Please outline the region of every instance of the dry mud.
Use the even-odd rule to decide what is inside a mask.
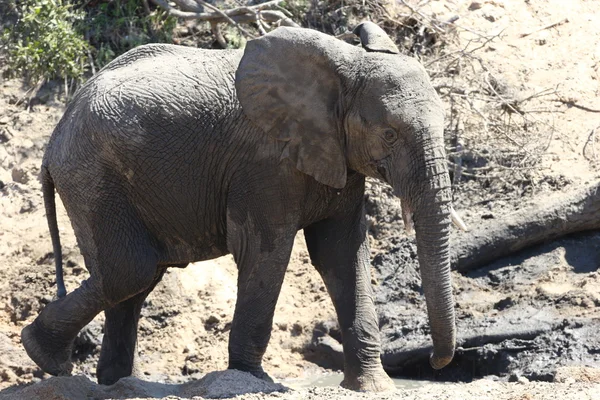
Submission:
[[[373,258],[373,271],[384,349],[383,362],[392,375],[443,382],[379,395],[358,394],[338,388],[301,388],[289,391],[235,371],[212,373],[226,368],[228,335],[235,301],[236,268],[230,256],[169,271],[144,305],[139,332],[140,378],[128,378],[109,388],[94,384],[95,370],[102,334],[102,314],[79,335],[73,355],[77,377],[50,378],[28,359],[20,343],[19,333],[55,295],[53,260],[37,176],[45,144],[64,107],[60,86],[46,85],[29,106],[23,99],[27,90],[18,81],[0,81],[0,335],[0,399],[163,398],[220,397],[300,399],[433,399],[600,399],[600,308],[600,233],[584,233],[534,247],[463,275],[453,271],[457,307],[459,347],[454,361],[442,371],[433,372],[426,362],[430,342],[413,237],[403,233],[399,205],[386,187],[371,181],[366,199]],[[467,223],[475,227],[495,223],[514,210],[546,201],[553,195],[599,179],[597,157],[590,149],[597,139],[591,132],[600,127],[600,116],[572,105],[580,104],[599,110],[600,12],[596,2],[587,0],[522,2],[508,1],[430,1],[421,11],[444,16],[460,15],[459,25],[472,31],[504,34],[477,54],[518,95],[526,96],[558,85],[561,99],[571,99],[571,105],[549,99],[536,105],[551,111],[537,114],[535,136],[547,129],[548,145],[534,171],[526,180],[520,170],[480,178],[463,178],[454,187],[455,205]],[[264,365],[267,372],[290,388],[293,382],[341,368],[340,348],[333,307],[321,280],[311,266],[301,234],[297,241],[276,312],[272,336]],[[71,291],[88,275],[64,210],[59,206],[59,223],[65,261],[65,280]],[[486,153],[463,158],[466,167],[486,168]],[[549,29],[535,30],[565,18],[569,21]],[[465,123],[465,129],[474,135],[476,127]],[[490,153],[501,143],[489,142]]]

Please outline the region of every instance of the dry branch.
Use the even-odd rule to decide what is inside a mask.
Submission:
[[[571,99],[567,99],[560,97],[555,101],[558,101],[568,106],[569,107],[573,107],[578,108],[585,111],[595,113],[600,113],[600,109],[594,109],[586,106],[580,105],[576,103],[576,100]]]
[[[218,8],[202,0],[195,0],[200,4],[209,9],[213,10],[216,14],[220,15],[229,23],[233,25],[243,34],[247,37],[254,38],[251,34],[243,28],[234,20],[225,13]],[[255,21],[259,17],[255,14]],[[215,22],[212,23],[215,24]]]
[[[568,18],[565,18],[561,20],[544,26],[536,29],[530,32],[520,34],[519,37],[522,38],[543,30],[549,29],[568,22]]]
[[[176,0],[172,1],[180,8],[175,8],[170,5],[167,0],[150,0],[155,4],[175,17],[189,20],[193,19],[213,23],[226,23],[235,24],[255,22],[258,15],[262,20],[284,26],[299,26],[295,22],[282,12],[277,10],[269,10],[269,8],[276,6],[284,0],[276,0],[252,6],[239,7],[225,10],[220,10],[215,7],[210,5],[203,1],[198,1],[198,3],[206,5],[207,8],[212,8],[214,12],[181,11],[185,9],[185,3],[181,0]]]
[[[501,221],[492,220],[488,223],[476,225],[471,224],[475,229],[468,233],[458,234],[453,240],[455,253],[453,259],[454,268],[459,271],[466,272],[482,266],[495,260],[536,244],[554,240],[562,236],[578,232],[600,229],[600,182],[596,182],[577,191],[559,195],[548,203],[530,206],[511,215],[505,215]]]

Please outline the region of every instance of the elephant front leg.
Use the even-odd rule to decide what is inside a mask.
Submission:
[[[367,391],[382,391],[394,389],[394,385],[383,369],[380,358],[380,338],[370,274],[369,250],[362,202],[353,215],[325,220],[312,225],[304,230],[307,244],[313,265],[317,268],[323,279],[335,307],[342,333],[344,356],[344,378],[342,386],[352,390]]]
[[[296,232],[280,232],[275,235],[264,235],[277,238],[271,243],[261,243],[261,234],[257,232],[246,231],[243,226],[238,229],[230,230],[229,245],[238,267],[238,291],[236,304],[229,342],[229,368],[249,372],[262,379],[272,381],[262,368],[262,359],[267,347],[270,338],[275,308],[289,260]]]

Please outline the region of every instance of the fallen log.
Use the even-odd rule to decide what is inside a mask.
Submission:
[[[467,326],[459,324],[458,331],[464,333],[456,338],[457,355],[475,351],[488,344],[498,344],[497,349],[503,349],[517,352],[524,349],[514,349],[514,343],[506,343],[500,346],[503,342],[516,340],[525,342],[533,340],[541,335],[547,334],[559,328],[563,322],[563,318],[545,311],[536,311],[520,309],[514,312],[504,316],[493,318],[494,322],[490,325],[490,320],[485,318]],[[423,337],[424,341],[415,343],[407,342],[404,337],[398,341],[384,341],[381,358],[385,370],[389,373],[395,375],[407,375],[407,371],[413,370],[418,366],[428,366],[430,356],[433,350],[430,339]],[[337,369],[343,369],[344,358],[342,344],[328,334],[324,333],[313,337],[312,349],[318,351],[321,358],[327,357],[327,367]],[[320,360],[319,365],[323,366],[323,360]],[[482,363],[488,362],[482,359]],[[455,363],[454,368],[458,367]]]
[[[480,348],[487,344],[498,344],[510,340],[515,340],[530,341],[541,335],[551,331],[556,326],[548,325],[534,328],[525,328],[517,327],[510,330],[498,329],[494,332],[486,333],[478,333],[463,337],[458,337],[456,341],[456,354],[459,355],[469,351]],[[433,351],[432,345],[424,343],[419,345],[403,348],[394,348],[384,351],[381,356],[383,366],[386,371],[391,374],[402,374],[407,369],[413,368],[417,365],[427,365],[430,357]]]
[[[496,220],[477,226],[471,226],[472,230],[464,233],[460,232],[453,237],[453,268],[464,273],[530,246],[554,240],[565,235],[586,231],[600,229],[600,182],[595,182],[576,191],[562,194],[546,200],[541,200],[530,206],[511,215],[504,215],[500,221]]]

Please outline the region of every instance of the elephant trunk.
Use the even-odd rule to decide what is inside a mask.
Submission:
[[[413,193],[408,193],[406,205],[409,210],[403,210],[403,214],[414,212],[414,225],[423,289],[425,296],[433,343],[433,352],[430,361],[433,368],[440,369],[452,361],[455,347],[455,317],[450,268],[449,238],[451,226],[451,195],[450,184],[442,138],[426,134],[420,145],[424,170],[414,187]]]
[[[417,250],[421,273],[423,291],[425,295],[434,349],[430,362],[433,368],[439,369],[447,365],[453,358],[455,343],[455,319],[450,270],[449,243],[449,232],[450,228],[449,205],[440,199],[431,200],[432,207],[427,210],[418,211],[415,215],[415,229],[417,241]]]

